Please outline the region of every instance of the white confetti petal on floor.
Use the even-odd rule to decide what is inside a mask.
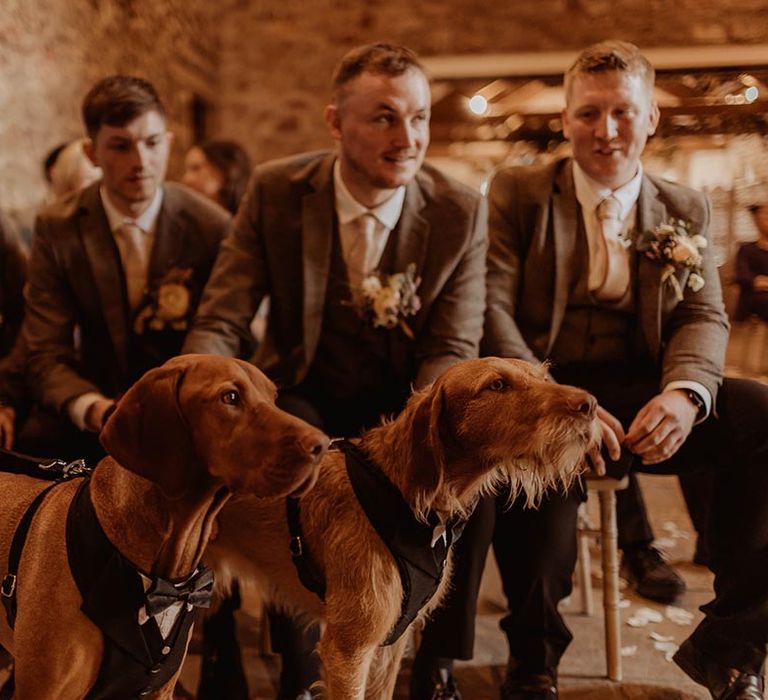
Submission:
[[[621,657],[632,657],[636,655],[638,649],[637,645],[630,645],[621,648]]]
[[[674,640],[674,636],[668,636],[660,634],[656,632],[651,632],[649,636],[652,639],[659,642],[670,642]]]
[[[627,620],[627,624],[632,627],[643,627],[650,623],[659,623],[663,621],[663,616],[657,611],[646,607],[642,607],[635,611],[633,615]]]
[[[674,623],[683,626],[690,625],[694,618],[694,614],[682,608],[674,606],[667,606],[665,612],[668,619]]]
[[[671,662],[673,656],[678,649],[678,645],[673,642],[667,642],[655,641],[654,644],[654,648],[660,651],[664,652],[666,661]]]

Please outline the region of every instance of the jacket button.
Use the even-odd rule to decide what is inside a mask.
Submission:
[[[161,671],[163,667],[161,663],[157,663],[149,669],[150,674],[155,674]]]
[[[171,651],[171,647],[166,645],[161,649],[161,653],[164,655],[168,655]]]
[[[149,688],[145,688],[139,692],[139,696],[144,696],[148,695],[153,692],[152,688],[147,687]]]

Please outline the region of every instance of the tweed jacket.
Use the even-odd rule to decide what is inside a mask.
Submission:
[[[497,172],[489,191],[488,305],[483,350],[489,354],[524,358],[532,361],[546,359],[555,343],[567,304],[569,290],[577,272],[572,269],[580,209],[574,189],[571,161],[566,159],[542,166],[510,168]],[[710,243],[704,251],[703,267],[704,287],[695,293],[686,285],[689,272],[682,268],[675,273],[684,295],[679,301],[670,281],[662,283],[662,266],[637,253],[632,253],[637,269],[635,294],[638,322],[649,349],[660,370],[660,387],[676,380],[698,381],[710,391],[714,402],[722,376],[728,329],[718,274],[713,258],[709,229],[710,207],[704,194],[665,180],[644,174],[637,206],[637,226],[643,231],[674,218],[689,220]]]
[[[129,368],[133,320],[130,316],[123,270],[118,250],[99,195],[99,182],[81,192],[49,208],[38,218],[30,262],[29,282],[26,293],[27,307],[23,333],[29,348],[28,371],[33,390],[44,404],[61,412],[69,401],[87,392],[98,392],[112,397],[127,389],[132,380]],[[213,265],[220,241],[228,230],[230,216],[221,208],[182,185],[166,182],[149,263],[147,287],[151,289],[171,271],[179,269],[192,270],[187,284],[190,294],[189,313],[190,318]],[[72,339],[77,327],[79,336],[79,348]]]
[[[253,361],[284,388],[301,383],[313,361],[321,331],[336,220],[333,181],[334,154],[321,152],[275,161],[257,167],[236,217],[232,235],[224,244],[185,345],[184,351],[236,355],[238,333],[249,323],[265,294],[270,296],[270,313],[266,336]],[[420,279],[421,311],[407,320],[416,337],[412,341],[396,328],[390,334],[391,357],[398,370],[416,361],[415,386],[427,385],[453,362],[477,356],[485,304],[486,209],[483,197],[425,164],[406,189],[404,207],[396,229],[395,268],[384,272],[402,272],[412,262]]]

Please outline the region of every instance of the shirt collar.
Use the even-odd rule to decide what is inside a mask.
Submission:
[[[370,209],[359,203],[349,191],[341,176],[339,159],[335,160],[333,173],[336,211],[340,224],[344,225],[367,213],[372,215],[384,226],[390,230],[394,229],[401,215],[405,197],[406,186],[399,186],[392,195],[384,202],[376,207]]]
[[[621,205],[621,219],[624,220],[631,212],[639,197],[642,181],[643,171],[642,164],[638,163],[637,171],[632,179],[615,190],[605,187],[588,176],[580,167],[577,162],[573,160],[573,173],[575,192],[583,211],[594,213],[601,201],[612,195]]]
[[[120,212],[111,201],[105,187],[101,186],[99,191],[102,203],[112,232],[119,230],[126,223],[135,223],[144,233],[154,232],[156,223],[163,201],[163,188],[159,186],[152,201],[145,211],[138,217],[134,219]]]

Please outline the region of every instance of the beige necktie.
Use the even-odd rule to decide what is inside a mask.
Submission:
[[[356,234],[347,253],[346,260],[349,281],[352,290],[358,290],[365,276],[371,273],[376,262],[372,259],[375,255],[374,239],[376,231],[376,218],[371,214],[367,213],[360,216],[352,222],[356,229]]]
[[[116,237],[125,275],[129,303],[131,310],[136,310],[142,299],[147,279],[147,255],[145,239],[145,235],[141,228],[134,223],[126,222],[116,231]]]
[[[614,301],[622,298],[627,290],[629,279],[629,266],[627,252],[620,236],[623,228],[623,223],[621,219],[621,206],[617,199],[611,196],[605,199],[598,205],[597,212],[602,234],[599,238],[597,261],[599,269],[603,271],[602,280],[595,291],[595,296],[599,299],[605,301]]]

